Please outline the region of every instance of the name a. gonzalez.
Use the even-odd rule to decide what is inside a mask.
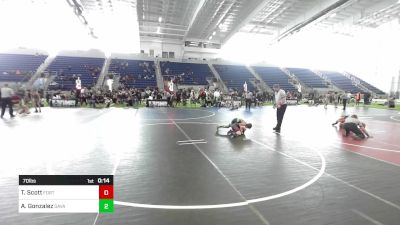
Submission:
[[[25,204],[22,204],[21,207],[22,208],[37,209],[35,208],[40,209],[46,209],[61,208],[65,208],[65,205],[63,204],[33,204],[29,203],[29,205],[28,203],[26,207]]]

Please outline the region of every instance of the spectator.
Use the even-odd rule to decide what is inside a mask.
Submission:
[[[32,103],[35,108],[35,113],[41,113],[41,107],[40,103],[41,105],[40,98],[41,100],[39,92],[35,90],[36,91],[32,91],[31,97],[32,95]]]
[[[361,98],[361,94],[359,91],[355,96],[356,106],[360,106],[359,105]]]

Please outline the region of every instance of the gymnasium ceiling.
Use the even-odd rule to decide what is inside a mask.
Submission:
[[[400,20],[400,0],[75,0],[81,3],[85,11],[94,11],[117,10],[116,6],[131,7],[136,10],[139,26],[140,37],[144,39],[167,40],[206,40],[217,43],[224,43],[237,32],[243,32],[268,35],[272,40],[279,40],[303,29],[327,30],[350,36],[352,31],[365,28],[375,28],[382,24],[395,19]],[[121,25],[129,29],[129,21],[121,21]]]

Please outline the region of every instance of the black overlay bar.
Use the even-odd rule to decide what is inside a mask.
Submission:
[[[113,175],[19,175],[19,185],[113,185]]]

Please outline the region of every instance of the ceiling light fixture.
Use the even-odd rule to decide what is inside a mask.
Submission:
[[[338,16],[337,15],[337,13],[334,13],[329,16],[331,18]]]
[[[158,19],[158,23],[159,21],[161,24],[162,20],[162,17],[159,17]]]

